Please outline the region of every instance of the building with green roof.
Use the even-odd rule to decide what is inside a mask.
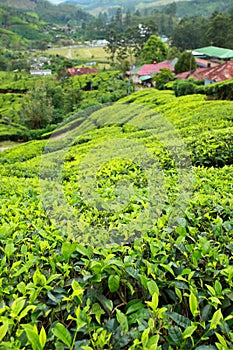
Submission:
[[[212,46],[207,46],[209,47],[198,48],[200,49],[194,49],[192,52],[193,55],[197,57],[206,58],[214,58],[222,60],[229,60],[233,58],[233,50],[229,49]]]

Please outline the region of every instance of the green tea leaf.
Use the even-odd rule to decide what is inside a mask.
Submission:
[[[11,243],[7,243],[4,250],[5,253],[8,258],[13,255],[13,254],[16,250],[16,249],[13,242],[9,242]]]
[[[158,306],[159,298],[159,297],[157,293],[155,292],[152,297],[152,301],[150,302],[151,301],[146,301],[146,302],[151,308],[155,313]]]
[[[204,306],[201,311],[201,316],[203,321],[208,321],[210,318],[212,309],[212,305],[208,304]]]
[[[184,328],[187,328],[191,326],[191,321],[186,317],[182,315],[175,312],[168,312],[166,313],[175,323],[176,321],[176,324]]]
[[[182,343],[183,339],[182,334],[180,330],[177,326],[173,326],[175,327],[169,327],[168,332],[168,333],[172,341],[175,345],[180,345]]]
[[[185,330],[182,334],[184,340],[185,339],[191,337],[191,336],[197,328],[197,326],[195,325],[191,325],[193,326],[190,326],[187,328]]]
[[[134,303],[129,302],[127,305],[128,306],[127,308],[126,315],[127,315],[142,309],[144,308],[144,305],[141,300],[137,300],[135,301],[134,299]]]
[[[108,299],[102,294],[101,294],[97,296],[97,298],[102,305],[103,307],[108,313],[112,311],[113,307],[113,303],[112,300]]]
[[[217,337],[222,346],[226,348],[227,350],[228,347],[226,342],[223,336],[216,332],[215,334]]]
[[[12,313],[11,311],[12,318],[13,317],[19,316],[18,315],[23,308],[25,304],[26,301],[24,297],[20,297],[16,299],[15,299],[11,306]]]
[[[2,340],[5,336],[8,330],[9,325],[8,321],[3,321],[3,325],[1,326],[0,327],[0,343]]]
[[[108,279],[108,283],[109,289],[111,292],[116,292],[118,290],[120,281],[120,277],[117,275],[110,275]]]
[[[196,297],[194,293],[192,292],[191,291],[189,298],[189,304],[190,310],[193,316],[195,317],[198,313],[198,302]]]
[[[39,285],[44,286],[46,283],[46,278],[39,270],[38,268],[34,273],[33,276],[33,281],[36,286]]]
[[[19,314],[18,319],[20,320],[26,316],[27,316],[29,311],[31,310],[33,311],[38,307],[35,305],[29,305],[27,306],[26,307],[26,308],[22,310],[23,311]]]
[[[150,336],[148,341],[147,346],[149,349],[150,350],[156,350],[157,348],[158,343],[160,336],[157,334],[158,335]]]
[[[72,254],[76,249],[77,248],[77,244],[75,243],[68,242],[64,242],[62,245],[62,253],[64,257],[65,261],[65,262],[69,262],[69,260]]]
[[[39,340],[38,331],[36,326],[33,326],[29,324],[24,324],[26,325],[22,325],[25,331],[29,342],[31,343],[32,347],[33,350],[42,350],[41,344],[40,344]]]
[[[44,348],[44,347],[46,343],[47,338],[45,330],[43,326],[42,326],[39,336],[39,340],[42,348]]]
[[[214,329],[218,326],[220,322],[223,318],[222,312],[221,309],[218,309],[213,315],[213,316],[210,322],[210,329]]]
[[[52,330],[53,334],[66,345],[69,347],[71,346],[72,340],[70,333],[64,325],[58,322]]]
[[[142,332],[141,341],[144,349],[145,348],[147,347],[147,345],[149,338],[150,329],[149,328],[145,328],[147,329],[144,329],[143,334]]]
[[[155,281],[151,280],[147,282],[147,286],[150,294],[151,296],[155,293],[157,293],[158,296],[159,294],[159,289]]]
[[[116,316],[117,320],[119,323],[124,333],[127,333],[129,329],[128,322],[126,315],[119,310],[117,308],[116,312]]]

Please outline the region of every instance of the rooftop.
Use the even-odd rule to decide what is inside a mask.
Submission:
[[[97,70],[92,68],[86,67],[81,67],[79,68],[69,68],[68,67],[67,72],[69,72],[71,76],[78,76],[86,74],[92,74],[97,72]]]
[[[203,71],[202,77],[205,79],[208,79],[217,82],[219,82],[230,79],[233,79],[233,61],[228,61],[225,63],[209,69],[206,69],[204,73]]]
[[[209,47],[205,47],[196,49],[195,48],[192,52],[194,56],[202,56],[213,57],[221,59],[229,59],[233,58],[233,50],[229,49],[212,46],[207,46]]]
[[[227,61],[226,63],[217,65],[216,67],[208,68],[198,68],[194,71],[189,71],[185,72],[175,75],[175,78],[180,79],[189,79],[187,78],[192,77],[196,80],[201,79],[207,79],[215,82],[219,82],[230,79],[233,79],[233,61]]]
[[[162,62],[150,64],[146,64],[141,67],[141,69],[136,73],[140,76],[144,76],[159,73],[161,69],[166,68],[172,70],[170,71],[174,71],[174,68],[175,62],[178,60],[174,59],[170,59],[172,60],[167,60]]]

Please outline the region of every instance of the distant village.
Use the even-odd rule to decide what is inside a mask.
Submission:
[[[145,64],[139,67],[131,66],[129,71],[126,72],[126,75],[131,78],[134,84],[139,84],[148,87],[156,86],[153,77],[157,74],[164,68],[169,69],[174,75],[174,79],[188,79],[192,77],[195,80],[203,79],[205,85],[230,79],[233,79],[233,50],[212,46],[200,48],[189,51],[194,56],[197,68],[195,70],[191,70],[177,74],[174,73],[174,68],[178,58],[169,59],[159,63],[155,62],[151,64]],[[33,62],[31,65],[30,74],[40,76],[52,75],[52,71],[49,69],[43,69],[44,64],[50,64],[51,59],[43,56],[39,58],[33,58]],[[95,62],[88,62],[85,66],[74,68],[67,68],[67,73],[71,76],[78,76],[86,74],[92,74],[97,72],[98,70],[89,66],[95,66]],[[100,40],[98,41],[84,43],[89,46],[106,46],[106,40]]]

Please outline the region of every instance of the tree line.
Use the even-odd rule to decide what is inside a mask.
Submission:
[[[137,58],[145,43],[152,34],[159,36],[166,35],[170,40],[171,46],[176,48],[182,52],[187,49],[192,49],[211,45],[229,48],[233,48],[233,9],[225,13],[214,12],[208,19],[201,16],[189,17],[183,18],[179,20],[175,15],[175,10],[171,5],[165,12],[161,12],[155,9],[151,15],[143,16],[139,13],[131,13],[129,9],[124,15],[119,7],[114,16],[107,22],[107,15],[101,14],[99,16],[87,31],[85,35],[89,35],[90,38],[99,37],[105,38],[109,41],[108,50],[112,61],[117,55],[120,60],[127,57],[125,47],[133,48],[133,50],[129,50],[128,55],[133,53]]]

